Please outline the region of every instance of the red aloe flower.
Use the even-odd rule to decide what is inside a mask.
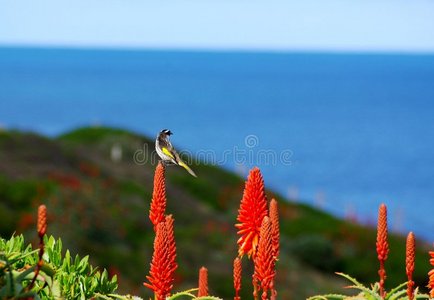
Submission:
[[[38,235],[41,239],[46,234],[47,224],[47,210],[45,205],[40,205],[38,209],[37,229]]]
[[[279,253],[279,246],[280,232],[279,225],[278,206],[277,202],[274,198],[270,201],[269,208],[269,215],[271,223],[271,232],[272,242],[273,254],[275,258],[275,260],[277,260]]]
[[[271,223],[270,218],[266,216],[263,220],[261,228],[259,240],[259,244],[257,254],[254,260],[254,273],[253,277],[255,282],[260,284],[260,288],[262,289],[262,293],[261,297],[263,300],[267,299],[267,295],[268,291],[273,289],[273,282],[275,274],[275,258],[273,254],[272,238],[271,233]]]
[[[272,242],[273,256],[276,262],[278,260],[279,252],[279,244],[280,234],[279,223],[278,206],[277,202],[274,198],[270,201],[269,208],[269,212],[271,224],[271,236]],[[274,288],[274,282],[272,282],[273,287],[271,299],[276,299],[277,293],[275,289]]]
[[[157,224],[164,221],[165,217],[166,203],[165,175],[165,168],[162,162],[159,162],[157,166],[155,171],[153,193],[150,208],[149,217],[154,226],[154,231],[156,231]]]
[[[246,254],[250,257],[256,253],[261,225],[263,218],[268,215],[267,208],[267,204],[263,179],[259,169],[255,167],[251,170],[245,185],[243,196],[241,202],[237,219],[240,223],[236,224],[235,227],[238,228],[238,234],[240,237],[238,241],[239,249],[239,256]]]
[[[387,225],[387,207],[382,203],[379,208],[378,220],[377,229],[377,238],[376,247],[377,251],[378,259],[380,263],[380,267],[378,273],[380,277],[380,283],[379,281],[380,289],[380,293],[382,298],[386,297],[385,296],[384,284],[386,277],[386,272],[384,266],[384,264],[387,259],[388,254],[389,250],[387,239],[388,234]]]
[[[173,256],[171,249],[175,247],[174,245],[170,245],[170,236],[173,235],[165,222],[160,222],[156,228],[156,236],[154,242],[154,251],[151,264],[150,275],[146,277],[149,283],[144,282],[144,285],[154,291],[156,300],[163,300],[170,295],[170,292],[173,286],[174,276]]]
[[[170,268],[171,272],[174,272],[177,268],[178,266],[176,260],[177,255],[176,252],[176,244],[174,234],[174,218],[171,216],[173,215],[169,215],[165,217],[165,221],[167,229],[168,249],[167,248],[168,254],[168,256],[170,260]]]
[[[46,233],[47,227],[47,210],[46,206],[42,204],[38,207],[37,224],[37,230],[39,238],[39,249],[38,262],[35,269],[34,275],[31,282],[27,288],[29,291],[33,287],[39,274],[41,267],[42,269],[43,263],[44,246],[44,242],[43,238]]]
[[[198,297],[208,296],[208,272],[207,268],[203,267],[201,267],[199,271],[199,284]]]
[[[412,278],[415,266],[415,237],[413,233],[414,232],[410,232],[407,237],[406,244],[406,273],[408,278],[407,289],[408,300],[413,300],[414,296],[414,286],[415,284]]]
[[[434,268],[432,269],[430,270],[428,274],[429,278],[429,282],[427,287],[430,289],[430,298],[434,298]],[[430,259],[430,264],[434,267],[434,251],[429,251]]]
[[[239,300],[241,299],[239,295],[239,293],[241,289],[241,284],[242,268],[241,259],[238,257],[236,257],[233,264],[233,277],[234,283],[235,295],[234,300]]]

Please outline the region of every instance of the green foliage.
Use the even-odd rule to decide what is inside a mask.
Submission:
[[[37,259],[36,256],[37,250],[33,251],[32,250],[31,246],[24,247],[24,240],[23,236],[16,236],[7,241],[0,239],[0,299],[35,297],[35,299],[39,299],[34,292],[26,291],[25,288],[29,280],[31,280],[35,267],[26,267],[36,263]]]
[[[350,281],[353,284],[346,288],[358,290],[360,292],[356,296],[352,296],[337,294],[331,294],[314,296],[307,299],[308,300],[348,300],[352,299],[354,300],[358,299],[377,300],[397,300],[399,299],[404,300],[408,299],[406,294],[407,290],[406,291],[407,282],[402,283],[388,292],[387,292],[385,298],[381,297],[380,293],[379,284],[377,283],[371,286],[371,288],[365,286],[352,277],[346,274],[342,273],[335,273]],[[429,295],[419,293],[418,289],[415,289],[414,294],[415,295],[414,299],[429,299]]]
[[[197,288],[194,289],[192,289],[176,293],[167,298],[167,300],[184,299],[206,300],[222,300],[222,299],[217,297],[211,296],[205,296],[197,297],[192,293],[198,290]]]
[[[119,297],[109,296],[117,290],[117,279],[115,275],[110,279],[106,270],[101,272],[88,263],[89,256],[81,258],[77,255],[73,259],[68,249],[63,257],[62,254],[62,242],[51,237],[44,237],[45,251],[43,258],[43,265],[33,288],[29,289],[29,285],[35,275],[35,270],[38,260],[38,249],[33,250],[31,245],[25,246],[24,237],[21,235],[17,236],[12,236],[10,240],[0,239],[0,299],[17,299],[29,297],[33,297],[36,299],[77,299],[82,300],[94,297],[108,299],[119,299]]]
[[[130,132],[122,129],[102,127],[83,127],[70,132],[60,136],[59,138],[65,141],[81,143],[95,143],[99,142],[103,139],[109,137],[122,135],[123,136],[133,136]]]
[[[140,300],[141,298],[129,295],[119,295],[114,293],[117,288],[117,279],[115,275],[110,279],[105,269],[101,272],[89,264],[89,255],[81,258],[77,255],[73,258],[68,249],[62,256],[62,240],[44,236],[44,248],[43,263],[40,273],[36,279],[34,287],[30,289],[29,285],[35,275],[39,249],[33,250],[31,245],[25,246],[24,235],[13,236],[8,240],[0,239],[0,299],[22,299],[30,297],[37,300],[42,299],[72,299],[83,300],[87,299],[122,300]],[[211,300],[222,300],[214,296],[197,297],[192,293],[198,289],[193,289],[173,294],[167,300],[184,299]]]
[[[37,180],[33,179],[19,180],[11,180],[3,176],[0,176],[0,199],[2,200],[0,203],[0,220],[2,220],[2,225],[0,228],[0,235],[4,235],[9,234],[16,229],[20,219],[17,215],[15,211],[25,211],[29,209],[34,198],[45,196],[53,190],[53,184],[46,180]]]
[[[224,209],[219,205],[218,198],[218,189],[215,187],[210,187],[208,183],[204,179],[200,178],[196,178],[194,182],[189,178],[185,176],[180,175],[178,176],[171,176],[170,178],[175,185],[182,187],[192,195],[200,199],[205,202],[210,206],[218,210]]]
[[[322,236],[316,235],[306,235],[295,238],[291,248],[293,253],[299,257],[303,262],[311,265],[321,270],[328,271],[332,271],[340,268],[334,253],[334,247],[333,242],[329,240]]]

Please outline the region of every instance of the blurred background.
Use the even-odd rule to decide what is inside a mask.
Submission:
[[[169,169],[169,202],[179,223],[178,236],[187,240],[202,240],[202,250],[184,248],[185,266],[180,269],[179,286],[195,280],[198,257],[215,264],[214,278],[226,283],[213,289],[221,295],[230,295],[230,259],[226,260],[209,250],[231,256],[237,250],[218,239],[232,229],[244,179],[251,167],[258,166],[263,173],[266,185],[285,205],[283,216],[283,244],[290,254],[282,260],[281,285],[296,287],[297,296],[306,296],[341,285],[333,281],[333,271],[351,271],[366,281],[375,278],[375,238],[370,228],[375,225],[378,206],[383,202],[388,205],[390,226],[400,244],[400,235],[414,230],[417,238],[430,243],[434,240],[432,211],[434,204],[434,2],[422,0],[410,1],[242,1],[189,0],[159,1],[18,1],[0,2],[0,197],[2,220],[0,227],[2,235],[25,232],[31,237],[32,212],[38,203],[47,202],[52,211],[53,233],[66,239],[66,245],[81,254],[95,253],[95,262],[120,275],[120,285],[123,292],[147,294],[140,281],[147,274],[153,236],[147,216],[152,186],[153,140],[161,129],[168,128],[174,132],[172,141],[178,149],[202,162],[189,161],[200,177],[196,181],[178,169]],[[371,248],[373,260],[366,271],[354,258]],[[178,198],[198,210],[194,222]],[[329,263],[311,261],[317,255],[333,257]],[[201,220],[207,223],[205,232],[197,232]],[[396,252],[398,269],[403,258]],[[420,267],[420,281],[427,267]],[[227,262],[227,269],[219,269],[223,261]],[[302,276],[306,264],[312,269]],[[213,241],[203,242],[213,232]],[[102,254],[109,243],[114,248]],[[312,248],[321,249],[304,257]],[[344,237],[345,244],[335,244]]]

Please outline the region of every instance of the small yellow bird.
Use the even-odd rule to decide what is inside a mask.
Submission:
[[[163,129],[158,135],[156,139],[155,146],[156,151],[159,156],[162,160],[164,164],[168,165],[173,164],[178,165],[182,167],[188,171],[192,176],[197,177],[193,171],[186,163],[182,161],[179,155],[174,148],[171,143],[169,138],[172,133],[169,129]]]

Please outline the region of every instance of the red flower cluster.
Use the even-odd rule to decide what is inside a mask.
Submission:
[[[414,232],[410,232],[407,237],[406,244],[406,272],[408,280],[407,287],[407,292],[408,298],[409,300],[413,300],[414,298],[414,286],[415,284],[412,278],[415,266],[415,237],[413,233]]]
[[[234,226],[238,229],[238,234],[240,237],[238,241],[239,249],[239,256],[246,254],[250,257],[256,254],[259,238],[260,230],[263,218],[268,215],[267,208],[267,202],[265,192],[263,179],[259,169],[255,167],[251,170],[246,182],[242,200],[241,201],[239,212],[237,219],[240,222]]]
[[[42,237],[46,234],[47,226],[47,210],[45,205],[40,205],[38,209],[37,229],[38,234],[40,238],[44,238]]]
[[[255,283],[259,283],[259,286],[262,290],[262,294],[261,296],[262,300],[266,300],[268,295],[267,292],[273,289],[273,281],[275,273],[275,260],[273,248],[271,227],[271,223],[270,218],[267,216],[263,219],[262,223],[259,240],[259,244],[257,254],[254,260],[254,276],[253,276]]]
[[[149,217],[154,226],[156,234],[154,241],[154,250],[149,275],[145,277],[150,282],[143,285],[154,291],[156,300],[163,300],[170,295],[174,280],[174,273],[178,266],[176,262],[176,246],[174,234],[174,220],[171,215],[165,216],[166,203],[165,184],[165,169],[161,161],[156,168],[154,180],[154,188]]]
[[[274,198],[270,201],[269,214],[267,208],[267,203],[263,179],[261,174],[258,168],[253,168],[250,173],[246,182],[243,197],[241,201],[239,212],[237,219],[239,223],[235,225],[238,229],[238,235],[240,235],[238,242],[239,248],[238,255],[241,257],[246,254],[253,259],[254,266],[253,283],[255,300],[259,291],[262,290],[261,299],[268,299],[269,293],[271,299],[275,299],[276,293],[274,288],[275,264],[278,258],[279,250],[279,235],[280,237],[277,202]],[[235,300],[239,300],[239,292],[241,285],[241,262],[238,257],[234,262],[234,276]]]
[[[205,267],[201,267],[199,271],[198,290],[198,297],[201,297],[208,296],[208,271]]]
[[[165,217],[165,221],[167,229],[168,247],[167,251],[168,253],[168,257],[170,258],[170,262],[174,271],[177,267],[178,266],[176,262],[176,246],[174,232],[174,219],[172,215],[168,215]]]
[[[73,175],[66,174],[59,172],[53,172],[48,175],[49,179],[54,181],[58,183],[63,187],[69,188],[73,190],[77,190],[81,188],[81,182],[79,178]]]
[[[278,206],[277,201],[273,198],[270,202],[269,208],[269,212],[271,224],[271,235],[273,254],[274,260],[277,261],[278,259],[280,247],[279,248],[280,242],[280,232],[279,223]],[[271,284],[272,290],[271,288],[272,294],[270,299],[276,299],[277,294],[274,283],[274,276]]]
[[[430,270],[428,274],[429,278],[429,282],[427,287],[430,289],[430,297],[433,298],[434,298],[434,269]],[[430,259],[430,264],[434,267],[434,255],[434,251],[429,251]]]
[[[387,259],[388,254],[389,250],[387,238],[388,237],[387,220],[387,208],[385,204],[381,204],[379,210],[377,228],[377,238],[376,247],[379,263],[380,261],[380,267],[378,273],[380,277],[380,283],[379,281],[380,289],[380,293],[383,299],[385,296],[384,284],[386,277],[386,272],[384,266],[384,264]]]
[[[233,264],[233,277],[234,283],[235,295],[234,300],[239,300],[241,299],[239,295],[239,293],[241,289],[241,284],[242,270],[242,266],[241,261],[239,257],[236,257]]]
[[[29,291],[34,285],[41,269],[43,265],[44,245],[44,240],[43,238],[46,233],[47,227],[47,210],[46,206],[42,204],[38,207],[37,224],[37,230],[39,238],[39,247],[38,262],[35,269],[34,275],[31,282],[27,288],[28,288]]]
[[[165,177],[165,168],[163,163],[159,162],[157,166],[155,171],[154,182],[154,186],[149,215],[149,217],[154,226],[154,232],[156,229],[157,225],[165,219],[166,202],[167,202],[166,198]]]
[[[175,260],[176,256],[174,258],[172,250],[175,250],[174,239],[172,239],[173,233],[173,229],[167,221],[159,223],[157,226],[156,235],[154,242],[154,250],[151,265],[150,275],[145,277],[148,279],[149,283],[144,283],[145,286],[153,290],[155,294],[155,298],[158,300],[163,300],[170,295],[170,292],[173,286],[174,276],[174,272],[177,267]]]
[[[270,202],[269,209],[269,213],[271,224],[271,236],[272,242],[273,254],[276,260],[277,260],[278,256],[279,256],[280,232],[279,225],[278,206],[277,201],[273,198]]]

